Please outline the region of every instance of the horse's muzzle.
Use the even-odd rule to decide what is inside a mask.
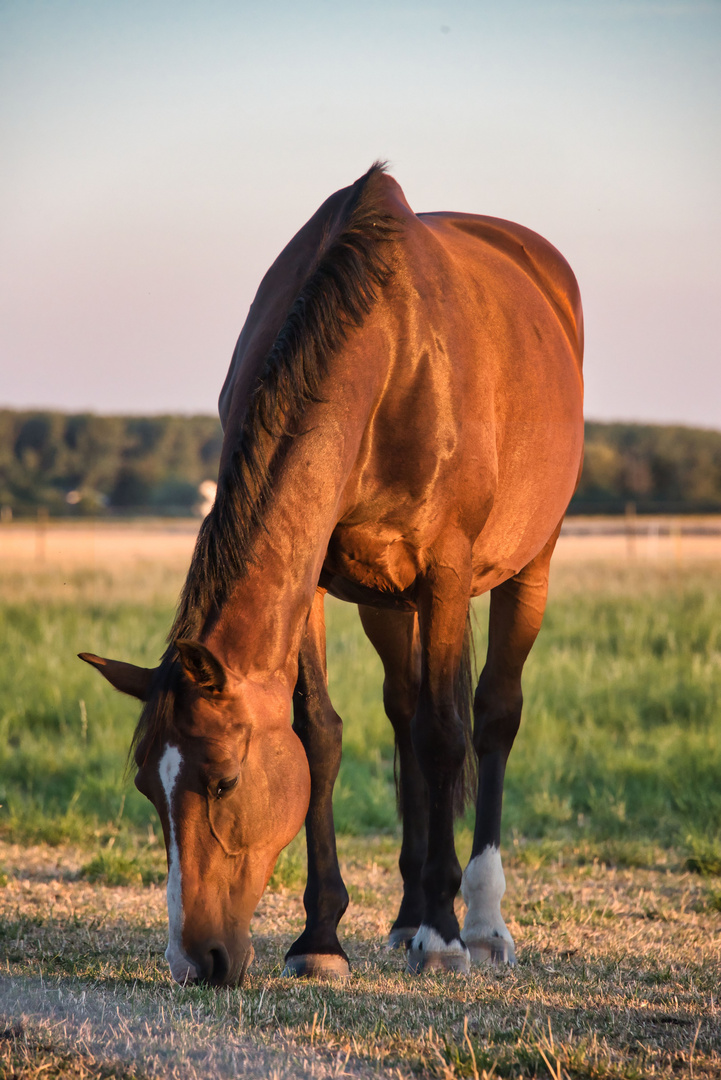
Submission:
[[[226,946],[221,941],[207,942],[189,955],[197,972],[197,983],[219,987],[226,986],[240,986],[254,955],[254,950],[249,940],[234,950],[235,955],[231,955]]]

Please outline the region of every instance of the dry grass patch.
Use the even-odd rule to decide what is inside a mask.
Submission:
[[[709,899],[714,886],[697,874],[666,869],[613,869],[596,862],[580,866],[572,859],[536,864],[510,857],[507,913],[521,956],[517,969],[478,969],[470,977],[433,975],[413,979],[405,974],[403,955],[386,951],[383,941],[400,896],[392,841],[342,841],[343,868],[354,900],[344,923],[344,940],[353,964],[353,976],[344,984],[313,984],[281,978],[282,953],[304,922],[299,888],[267,892],[254,919],[255,962],[244,989],[218,992],[172,986],[164,959],[166,920],[163,887],[108,887],[72,878],[81,859],[54,851],[44,867],[38,849],[25,867],[7,848],[0,853],[9,881],[0,892],[0,1011],[6,1027],[0,1043],[0,1075],[137,1076],[219,1077],[230,1076],[483,1076],[628,1077],[632,1076],[721,1076],[721,1026],[717,1001],[721,969],[721,916]]]

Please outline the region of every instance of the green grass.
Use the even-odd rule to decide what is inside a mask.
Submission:
[[[524,723],[509,765],[505,807],[505,828],[524,836],[580,835],[599,840],[647,838],[667,846],[721,833],[721,738],[721,577],[701,579],[690,574],[678,580],[650,579],[645,588],[596,591],[557,590],[550,602],[544,626],[526,670]]]
[[[165,879],[165,861],[160,850],[155,852],[147,849],[141,853],[132,854],[107,848],[102,849],[80,868],[78,878],[93,882],[100,882],[113,886],[159,884]]]
[[[526,667],[524,719],[508,768],[504,812],[505,843],[514,845],[569,844],[595,858],[630,865],[650,865],[662,849],[678,848],[703,872],[718,873],[721,862],[721,738],[721,568],[676,570],[599,566],[556,570],[544,626]],[[7,575],[0,609],[0,830],[8,838],[56,843],[70,841],[99,848],[113,841],[116,858],[135,858],[141,878],[160,856],[155,811],[124,778],[125,758],[138,711],[134,702],[116,693],[74,655],[83,649],[151,665],[161,653],[182,574],[147,566],[134,572]],[[354,607],[329,601],[327,616],[331,696],[344,721],[344,758],[334,798],[338,833],[359,835],[397,831],[392,775],[393,737],[381,705],[381,665],[363,635]],[[479,658],[485,650],[485,601],[477,603]]]

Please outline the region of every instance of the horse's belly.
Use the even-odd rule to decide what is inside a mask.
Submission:
[[[565,463],[557,460],[544,462],[541,448],[528,458],[535,464],[510,484],[501,482],[492,508],[473,545],[472,556],[473,575],[472,594],[479,595],[514,576],[532,561],[546,545],[563,518],[578,477],[582,442],[582,427],[576,435],[556,450],[557,458],[566,457]]]
[[[508,534],[497,536],[493,530],[481,534],[474,545],[472,558],[473,570],[471,595],[479,596],[514,576],[530,562],[546,544],[561,519],[562,511],[554,523],[540,529],[530,529],[520,540],[515,540]]]

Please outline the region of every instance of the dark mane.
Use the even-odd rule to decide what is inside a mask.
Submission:
[[[244,575],[253,558],[252,542],[257,529],[263,526],[264,510],[271,492],[274,469],[283,444],[297,428],[307,406],[320,400],[321,386],[333,353],[343,344],[349,330],[359,327],[392,272],[386,253],[390,242],[398,234],[400,223],[383,207],[377,180],[386,167],[377,162],[356,184],[341,224],[324,235],[304,281],[266,358],[231,453],[220,475],[214,506],[202,524],[166,649],[133,738],[131,754],[147,739],[147,746],[170,725],[179,673],[175,640],[199,637],[208,619],[219,611],[236,582]]]

